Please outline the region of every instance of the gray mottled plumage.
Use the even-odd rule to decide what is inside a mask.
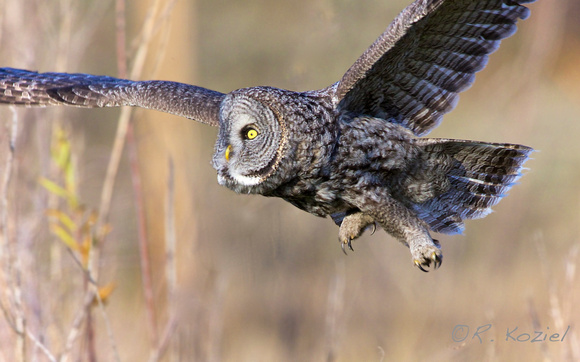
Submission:
[[[269,87],[257,87],[241,89],[225,94],[190,85],[164,81],[133,81],[84,74],[40,73],[8,68],[0,68],[0,102],[28,106],[67,105],[83,107],[135,106],[168,112],[220,128],[213,159],[219,183],[239,193],[250,193],[282,198],[299,208],[318,216],[330,216],[340,228],[339,237],[343,250],[366,229],[378,225],[410,248],[414,263],[422,270],[431,265],[438,267],[443,259],[439,243],[430,236],[430,232],[457,233],[463,230],[463,220],[484,217],[520,176],[520,169],[533,149],[525,146],[460,140],[420,138],[439,124],[443,115],[453,109],[460,93],[473,83],[475,73],[485,67],[489,54],[498,48],[500,40],[515,33],[517,20],[526,18],[530,11],[522,5],[534,0],[417,0],[404,10],[337,83],[317,91],[295,92]]]

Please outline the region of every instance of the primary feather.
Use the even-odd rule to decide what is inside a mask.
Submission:
[[[52,73],[39,73],[26,70],[7,68],[0,68],[0,103],[28,106],[38,106],[65,105],[90,108],[97,107],[134,106],[156,110],[181,116],[214,126],[218,125],[219,106],[225,94],[192,85],[167,81],[134,81],[105,76],[99,76],[87,74]]]
[[[512,35],[516,30],[516,21],[529,17],[529,9],[522,5],[535,0],[418,0],[403,10],[387,29],[353,65],[336,86],[335,101],[341,111],[373,116],[397,123],[409,129],[419,136],[427,134],[441,122],[443,116],[455,107],[460,92],[468,88],[474,81],[476,72],[484,68],[487,63],[488,55],[498,48],[501,40]]]

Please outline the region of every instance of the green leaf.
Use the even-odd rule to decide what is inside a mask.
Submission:
[[[51,224],[50,228],[53,233],[67,246],[71,249],[76,251],[80,248],[79,247],[76,241],[72,236],[71,234],[67,232],[64,228],[57,224]]]
[[[78,205],[78,200],[76,196],[64,188],[52,181],[46,178],[42,177],[38,180],[40,184],[51,193],[60,197],[66,200],[72,208],[76,208]]]
[[[77,229],[77,227],[76,223],[72,220],[70,216],[63,212],[59,210],[53,209],[49,209],[46,213],[48,216],[56,218],[70,233],[74,233]]]

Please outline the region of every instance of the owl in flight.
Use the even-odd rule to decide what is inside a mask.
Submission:
[[[429,232],[451,234],[463,232],[464,220],[485,217],[521,175],[521,168],[533,149],[521,145],[423,137],[441,122],[443,115],[455,107],[459,94],[473,83],[475,73],[485,67],[489,55],[499,47],[500,41],[516,32],[516,21],[529,17],[529,9],[521,5],[535,0],[417,0],[401,12],[385,31],[347,71],[339,81],[321,90],[298,92],[263,86],[239,89],[226,94],[191,85],[167,81],[136,81],[84,74],[42,73],[0,67],[0,103],[28,106],[64,105],[82,107],[137,106],[174,114],[219,128],[212,165],[217,171],[218,183],[236,192],[282,198],[299,208],[320,217],[330,216],[339,227],[339,238],[343,251],[368,228],[378,225],[409,248],[415,265],[422,271],[431,266],[438,268],[442,261],[441,247]]]

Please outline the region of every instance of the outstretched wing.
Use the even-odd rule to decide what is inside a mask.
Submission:
[[[101,107],[134,106],[152,109],[181,116],[213,126],[219,126],[218,116],[220,104],[224,94],[196,86],[181,83],[166,81],[133,81],[104,76],[96,76],[87,74],[41,73],[9,68],[0,68],[0,103],[29,106],[67,105],[81,107]]]
[[[410,129],[417,135],[425,135],[440,123],[443,115],[454,108],[458,99],[458,93],[468,88],[474,81],[474,74],[485,67],[489,55],[499,47],[500,40],[510,36],[516,31],[516,21],[529,17],[529,9],[521,5],[536,0],[417,0],[405,9],[390,25],[387,29],[355,63],[345,74],[335,89],[335,100],[340,110],[384,118]]]

